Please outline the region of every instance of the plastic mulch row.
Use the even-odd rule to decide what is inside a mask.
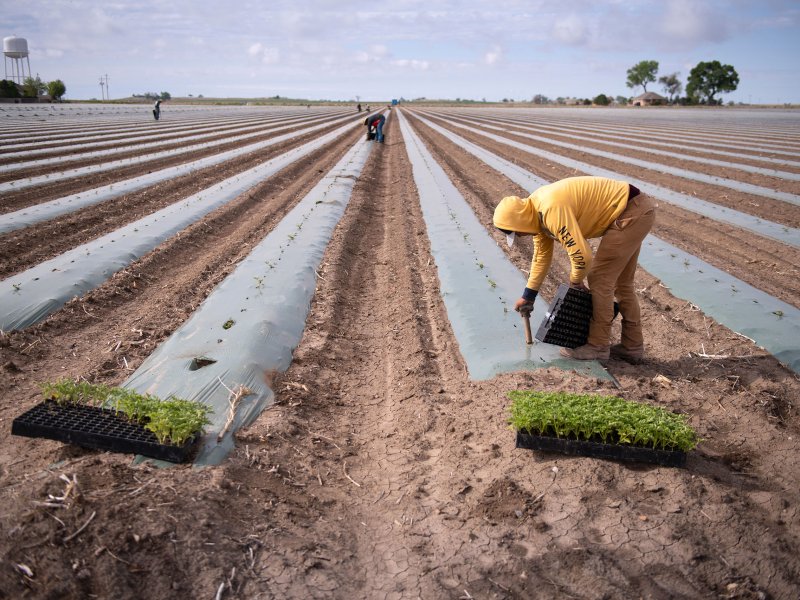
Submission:
[[[517,431],[516,447],[572,455],[633,462],[642,462],[674,467],[681,467],[685,466],[687,456],[685,452],[679,451],[662,450],[637,446],[631,446],[619,444],[611,444],[543,435],[538,435]]]
[[[115,452],[138,454],[149,457],[177,463],[185,461],[195,440],[191,439],[181,446],[161,444],[153,433],[112,410],[91,406],[69,403],[61,404],[51,400],[46,400],[13,420],[11,434],[29,437],[51,439],[90,448]]]

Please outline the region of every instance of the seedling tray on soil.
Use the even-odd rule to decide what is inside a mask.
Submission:
[[[592,297],[590,293],[580,289],[572,288],[565,284],[561,284],[548,310],[535,335],[535,339],[542,342],[574,349],[587,343],[592,312]],[[614,302],[614,317],[619,313],[618,304]]]
[[[59,403],[52,400],[46,400],[13,420],[11,433],[16,435],[51,439],[90,448],[115,452],[139,454],[149,457],[177,463],[185,461],[189,454],[194,440],[190,439],[180,446],[159,443],[155,435],[138,423],[134,423],[112,410],[88,405],[71,403]]]
[[[614,444],[526,433],[517,431],[516,447],[572,455],[633,462],[642,462],[674,467],[684,467],[686,462],[686,453],[678,450],[673,451],[620,444]]]

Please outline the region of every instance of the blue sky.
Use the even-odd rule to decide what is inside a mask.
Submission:
[[[601,93],[630,96],[643,91],[626,87],[626,70],[643,59],[659,61],[659,76],[677,72],[683,83],[697,62],[715,60],[732,65],[740,75],[739,90],[722,96],[724,100],[760,103],[800,103],[800,3],[796,0],[539,0],[495,2],[484,0],[398,0],[386,3],[353,2],[349,0],[264,1],[174,0],[162,1],[0,0],[0,36],[19,35],[28,41],[31,70],[45,81],[60,78],[66,83],[68,99],[101,97],[100,76],[107,74],[112,99],[149,91],[224,97],[288,96],[301,98],[376,101],[407,97],[529,100],[533,95],[591,97]],[[656,82],[647,90],[664,93]]]

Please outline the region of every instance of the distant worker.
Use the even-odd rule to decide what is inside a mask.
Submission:
[[[571,264],[570,287],[591,291],[593,310],[587,343],[574,349],[562,348],[560,352],[564,356],[578,360],[607,359],[611,356],[635,363],[642,361],[644,349],[640,310],[634,287],[634,276],[642,243],[654,223],[657,205],[654,199],[628,183],[601,177],[584,176],[567,178],[539,188],[525,199],[514,196],[503,198],[494,211],[494,225],[507,235],[507,241],[510,247],[518,236],[533,235],[534,250],[529,279],[521,298],[516,301],[515,308],[518,312],[529,312],[552,262],[554,239],[567,251]],[[622,317],[621,344],[610,345],[615,294]],[[586,239],[602,237],[594,257]],[[584,285],[584,279],[588,280],[589,290]]]
[[[153,108],[153,115],[155,119],[155,120],[159,120],[160,116],[160,108],[161,100],[159,99],[155,101]]]
[[[378,113],[374,115],[368,116],[365,121],[365,124],[368,128],[368,139],[376,139],[377,142],[382,143],[384,142],[384,138],[382,129],[385,122],[385,115]]]
[[[361,113],[360,112],[362,111],[362,107],[360,103],[358,103],[357,106],[357,112]]]

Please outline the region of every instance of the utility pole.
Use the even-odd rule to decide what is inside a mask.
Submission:
[[[108,76],[109,75],[105,74],[105,85],[107,100],[110,100],[110,96],[109,83]]]
[[[104,87],[105,83],[104,80],[102,76],[100,76],[99,84],[101,88],[101,100],[105,100],[105,96]]]

